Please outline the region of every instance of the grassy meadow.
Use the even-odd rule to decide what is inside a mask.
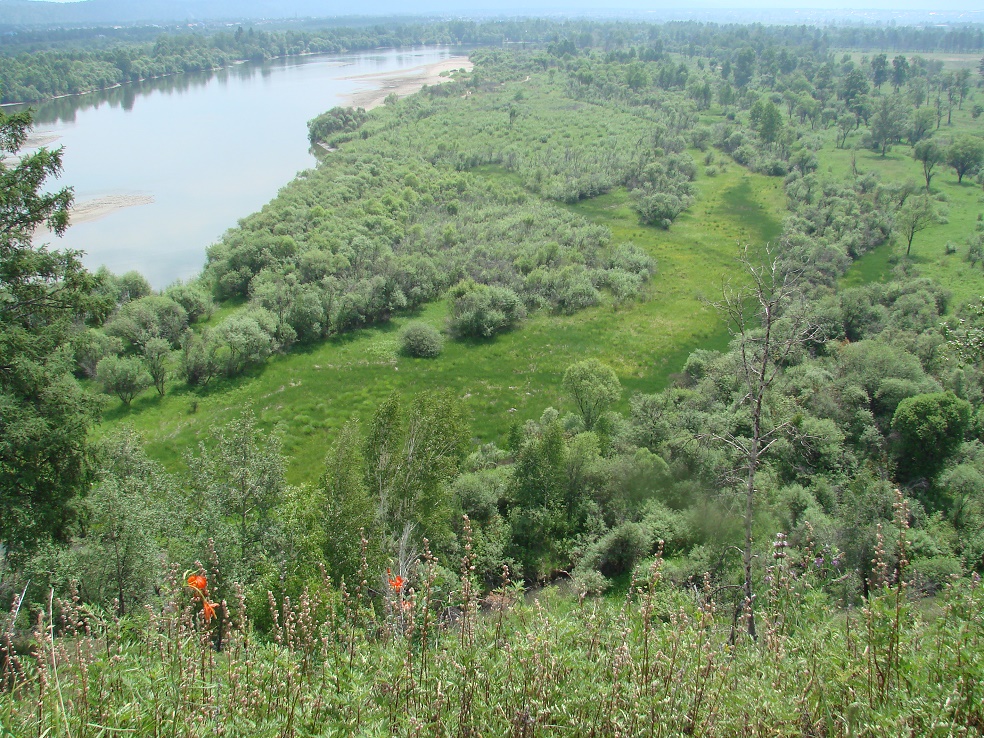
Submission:
[[[568,316],[540,312],[529,319],[519,330],[484,341],[449,341],[437,359],[412,359],[398,354],[398,332],[409,320],[421,320],[443,329],[448,305],[439,301],[414,314],[397,316],[386,325],[356,331],[270,360],[263,368],[233,380],[216,380],[204,391],[175,383],[163,398],[146,391],[127,408],[114,399],[108,400],[99,434],[126,425],[140,432],[151,455],[176,468],[183,452],[210,438],[212,427],[228,422],[246,408],[252,409],[262,428],[283,430],[292,483],[312,482],[321,474],[323,458],[338,429],[351,417],[368,418],[388,394],[447,389],[461,399],[477,441],[502,441],[512,423],[539,417],[546,406],[568,409],[559,381],[568,364],[594,356],[614,367],[624,388],[623,410],[630,393],[661,390],[695,347],[723,347],[727,341],[725,326],[703,298],[713,299],[732,275],[739,242],[758,245],[778,237],[783,210],[782,182],[730,164],[715,177],[699,176],[700,200],[668,230],[640,225],[627,192],[620,190],[572,205],[571,209],[612,231],[613,243],[631,241],[658,259],[658,271],[643,299],[616,309],[607,304]],[[237,307],[228,304],[212,319],[213,323]],[[479,172],[478,176],[511,176],[494,170]]]
[[[530,317],[519,330],[487,340],[448,341],[440,358],[415,360],[398,353],[398,333],[409,320],[422,320],[442,330],[447,322],[448,304],[438,301],[410,314],[397,315],[387,324],[356,331],[270,359],[263,367],[234,379],[217,379],[205,390],[174,383],[163,398],[147,391],[127,407],[109,398],[98,435],[129,425],[146,439],[149,452],[172,468],[179,468],[183,452],[210,438],[211,430],[250,408],[263,429],[280,428],[291,463],[290,478],[293,483],[311,482],[320,475],[325,453],[344,422],[353,417],[367,419],[388,394],[447,389],[461,399],[477,442],[503,441],[511,424],[539,417],[545,407],[572,410],[559,385],[564,369],[575,361],[595,357],[614,367],[624,389],[621,411],[632,393],[662,390],[695,348],[722,348],[729,340],[723,323],[706,301],[719,295],[724,282],[736,278],[734,260],[740,244],[756,248],[779,237],[786,208],[782,179],[750,172],[711,148],[717,175],[709,176],[698,166],[699,199],[666,230],[641,224],[627,191],[620,189],[564,207],[611,231],[613,243],[633,242],[658,260],[658,271],[640,300],[615,308],[608,303],[570,315],[541,312]],[[954,306],[977,299],[984,291],[981,264],[974,267],[966,260],[967,240],[984,208],[984,190],[968,176],[961,185],[950,167],[938,166],[931,187],[945,198],[948,222],[916,234],[910,261],[918,272],[951,290]],[[861,132],[852,133],[845,148],[836,147],[836,129],[818,130],[826,141],[817,153],[822,170],[837,178],[851,177],[852,153],[859,172],[873,171],[885,182],[922,181],[921,164],[913,159],[909,145],[894,145],[886,155],[854,147]],[[845,287],[887,279],[905,250],[897,241],[883,245],[858,260],[843,279]],[[972,120],[973,95],[940,134],[981,133],[984,118]],[[494,165],[475,168],[470,175],[519,183],[518,176]],[[243,304],[235,300],[223,304],[210,321],[213,326]],[[702,117],[705,124],[723,120],[723,111],[716,106]],[[705,154],[692,149],[691,155],[699,162]],[[956,245],[956,253],[946,253],[948,243]]]

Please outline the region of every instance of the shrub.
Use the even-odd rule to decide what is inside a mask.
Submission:
[[[139,359],[110,355],[99,361],[96,368],[97,379],[107,394],[116,394],[125,405],[129,405],[134,397],[152,384],[152,379]]]
[[[451,308],[450,329],[452,334],[459,337],[465,336],[487,338],[516,326],[525,316],[525,309],[521,300],[511,289],[495,286],[479,285],[469,281],[461,283],[451,290]]]
[[[407,325],[400,334],[400,341],[401,351],[408,356],[419,358],[433,358],[439,356],[443,350],[444,340],[442,334],[432,326],[425,323],[415,322]]]

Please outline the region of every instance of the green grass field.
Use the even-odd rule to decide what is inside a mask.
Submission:
[[[613,365],[624,387],[622,411],[631,393],[659,391],[695,348],[723,348],[729,339],[725,326],[705,300],[717,298],[728,279],[741,279],[735,261],[740,245],[756,249],[779,236],[786,206],[781,179],[753,174],[716,153],[719,174],[699,176],[700,199],[666,231],[640,225],[628,192],[620,189],[567,207],[612,231],[614,243],[632,241],[658,259],[658,271],[641,300],[616,308],[607,304],[569,316],[542,313],[532,316],[518,331],[488,341],[448,342],[442,355],[434,360],[412,359],[398,355],[398,332],[409,320],[423,320],[443,329],[448,306],[438,301],[417,314],[397,316],[387,325],[361,330],[272,359],[261,369],[234,380],[219,380],[206,390],[191,390],[176,383],[163,399],[147,391],[127,409],[110,399],[99,434],[127,424],[145,436],[151,454],[173,468],[180,467],[182,455],[247,407],[254,411],[263,429],[282,428],[293,483],[310,482],[319,476],[323,459],[340,426],[351,417],[366,419],[393,390],[405,394],[428,390],[448,390],[461,399],[477,441],[502,441],[511,424],[538,417],[548,405],[570,411],[560,386],[567,365],[592,356]],[[954,304],[977,299],[984,291],[984,269],[966,261],[967,240],[984,208],[984,189],[968,179],[959,186],[952,170],[941,165],[931,184],[946,197],[949,222],[916,234],[911,257],[917,270],[951,290]],[[899,144],[884,157],[865,149],[855,152],[858,171],[875,171],[886,182],[922,179],[920,164],[911,158],[911,147]],[[905,248],[890,242],[857,261],[842,281],[848,286],[886,279]],[[823,169],[838,178],[851,176],[851,149],[859,134],[853,134],[846,149],[836,148],[832,129],[820,154]],[[969,99],[943,134],[984,132],[984,118],[972,120]],[[495,167],[482,167],[474,175],[515,180],[515,176]],[[240,306],[227,304],[212,318],[214,322]],[[955,254],[945,254],[948,241],[958,246]],[[710,112],[705,116],[710,122],[721,117]]]
[[[460,397],[478,441],[503,440],[511,423],[538,417],[547,406],[569,409],[560,386],[564,368],[576,361],[594,356],[614,366],[625,389],[622,410],[631,393],[661,390],[695,347],[723,347],[729,338],[721,320],[701,299],[716,297],[733,274],[739,242],[757,246],[778,236],[783,207],[781,180],[753,174],[734,164],[715,177],[700,177],[701,199],[667,231],[640,226],[627,192],[618,191],[571,206],[573,210],[611,229],[615,242],[632,241],[656,257],[659,267],[644,299],[618,309],[605,305],[568,316],[539,313],[518,330],[489,341],[448,342],[442,355],[433,361],[398,356],[398,331],[410,320],[423,320],[443,329],[447,308],[444,303],[431,304],[418,314],[397,317],[387,325],[359,331],[270,360],[264,368],[235,380],[219,381],[202,392],[175,383],[164,398],[145,391],[128,409],[111,399],[99,433],[127,424],[145,436],[150,454],[176,469],[184,452],[209,439],[215,426],[227,422],[247,407],[254,411],[262,428],[280,427],[284,431],[292,483],[312,482],[320,475],[323,458],[339,427],[350,417],[368,418],[388,393],[446,389]]]
[[[984,292],[984,265],[979,263],[973,268],[966,258],[968,250],[967,238],[974,233],[978,219],[984,211],[984,189],[970,176],[965,176],[962,184],[958,184],[957,176],[952,168],[942,164],[934,171],[931,186],[932,193],[944,195],[947,223],[933,226],[917,234],[913,242],[910,258],[918,273],[935,281],[951,291],[955,305],[979,299]],[[874,151],[860,149],[855,152],[858,172],[876,172],[883,182],[902,182],[910,180],[924,188],[922,164],[912,158],[910,145],[893,146],[884,158]],[[846,276],[844,284],[850,286],[884,278],[889,275],[894,261],[905,255],[905,242],[885,245],[857,261]],[[847,177],[851,170],[851,148],[860,136],[856,133],[849,138],[845,149],[837,149],[832,138],[818,154],[826,170],[839,177]],[[943,125],[935,135],[945,138],[958,134],[984,135],[984,116],[975,120],[969,115],[974,102],[967,100],[963,110],[954,111],[952,126]],[[956,253],[946,254],[947,242],[956,245]]]

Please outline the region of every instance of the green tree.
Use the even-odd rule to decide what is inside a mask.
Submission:
[[[932,226],[932,225],[946,222],[946,218],[929,196],[923,195],[916,197],[910,197],[895,215],[894,222],[895,227],[907,244],[906,256],[910,255],[912,243],[916,234]]]
[[[143,348],[142,356],[148,372],[160,396],[164,396],[166,383],[171,371],[172,363],[172,354],[170,345],[165,339],[155,338],[148,341]]]
[[[892,84],[896,92],[905,84],[909,76],[910,66],[908,61],[904,55],[897,55],[892,62],[892,75],[891,73]]]
[[[920,141],[924,140],[931,132],[935,124],[936,119],[934,111],[928,107],[917,109],[911,116],[909,120],[909,128],[907,132],[908,140],[911,145],[915,145]]]
[[[872,75],[872,83],[878,90],[889,77],[889,67],[886,54],[882,53],[874,56],[871,60],[870,64]]]
[[[453,540],[451,499],[447,487],[458,472],[467,440],[467,429],[456,400],[447,394],[425,393],[416,396],[407,407],[394,392],[378,409],[372,420],[363,447],[367,488],[376,501],[379,511],[379,521],[383,534],[396,539],[411,525],[418,536],[428,538],[436,550],[446,553],[453,549]]]
[[[965,174],[975,172],[984,162],[984,141],[974,136],[964,135],[954,139],[948,148],[946,154],[947,163],[958,173],[958,183],[962,183],[962,179]]]
[[[116,395],[125,405],[129,405],[134,397],[153,383],[152,377],[138,358],[130,357],[107,356],[97,364],[97,379],[106,393]]]
[[[222,365],[222,356],[224,347],[216,332],[206,327],[200,334],[188,329],[182,339],[181,350],[181,370],[188,385],[206,387],[212,379],[220,373]]]
[[[526,440],[519,450],[510,483],[509,496],[513,505],[509,517],[513,534],[513,556],[519,561],[528,580],[534,581],[549,575],[567,562],[561,562],[560,551],[559,523],[563,514],[564,466],[566,448],[563,430],[559,421],[553,420],[539,433]]]
[[[853,69],[847,74],[842,83],[840,95],[843,99],[847,108],[853,111],[858,101],[867,95],[869,88],[868,82],[863,72],[859,69]]]
[[[0,546],[10,554],[29,549],[47,539],[63,537],[73,516],[72,499],[84,489],[91,474],[85,436],[96,412],[96,400],[78,386],[72,375],[74,362],[68,342],[87,315],[104,313],[105,303],[93,294],[97,280],[83,268],[77,252],[52,250],[35,242],[35,231],[44,224],[58,236],[67,228],[72,194],[68,187],[49,193],[43,185],[61,171],[61,151],[38,150],[31,154],[19,155],[31,126],[30,113],[0,114]]]
[[[253,414],[245,411],[241,416],[217,432],[217,442],[213,449],[201,444],[199,453],[188,458],[189,475],[186,483],[191,492],[189,518],[201,561],[208,561],[208,541],[212,540],[218,560],[220,580],[216,583],[220,592],[224,583],[237,582],[247,585],[255,584],[276,559],[279,541],[276,526],[276,511],[287,490],[285,460],[280,436],[276,433],[263,433],[258,429]]]
[[[589,359],[570,365],[565,371],[562,382],[564,388],[569,394],[584,419],[585,426],[588,430],[592,429],[600,416],[613,404],[618,400],[621,394],[621,386],[616,374],[612,368],[596,359]]]
[[[914,147],[913,152],[914,159],[921,162],[925,180],[927,193],[929,191],[931,179],[936,166],[946,160],[946,151],[939,143],[932,139],[919,141]]]
[[[277,346],[273,335],[276,330],[276,320],[272,314],[262,309],[251,309],[229,317],[215,328],[215,333],[225,349],[225,370],[228,376],[236,376],[251,366],[261,364],[273,351]]]
[[[77,579],[84,600],[107,606],[114,604],[118,616],[130,615],[149,598],[161,573],[161,552],[158,540],[163,532],[165,522],[164,503],[172,501],[177,495],[172,479],[154,462],[147,458],[140,445],[140,439],[131,431],[106,440],[99,450],[98,480],[82,505],[83,534],[75,541],[70,558],[76,567],[71,576]]]
[[[626,83],[632,90],[637,91],[649,85],[650,82],[646,67],[641,61],[628,66],[626,73]]]
[[[837,120],[837,125],[839,132],[837,139],[837,145],[841,148],[845,148],[847,139],[850,134],[857,126],[857,119],[853,116],[849,114],[842,114]]]
[[[751,48],[746,47],[739,52],[735,59],[733,70],[733,79],[736,86],[743,89],[750,83],[755,71],[756,56],[755,51]]]
[[[769,144],[775,143],[779,138],[783,129],[783,123],[781,114],[775,104],[770,101],[764,105],[759,125],[759,134],[763,142]]]
[[[954,455],[963,442],[965,433],[970,423],[971,405],[950,392],[919,395],[903,399],[899,404],[892,418],[892,431],[899,437],[896,452],[899,477],[907,481],[921,478],[932,479],[939,473],[946,461]]]
[[[871,121],[870,130],[872,140],[876,148],[880,149],[881,155],[885,156],[890,144],[900,141],[905,133],[908,126],[908,113],[906,105],[898,95],[886,95],[881,97]]]
[[[312,509],[318,518],[314,527],[319,533],[318,547],[329,573],[337,581],[343,578],[352,583],[361,563],[361,547],[360,530],[369,538],[375,532],[377,505],[370,495],[365,483],[359,423],[350,420],[342,429],[325,461],[325,471],[318,483],[316,502]]]

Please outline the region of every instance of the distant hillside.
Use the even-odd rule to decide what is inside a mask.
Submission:
[[[489,0],[469,3],[462,0],[416,0],[411,4],[394,0],[375,0],[358,6],[358,13],[369,16],[390,15],[452,14],[457,16],[534,15],[587,15],[613,17],[635,16],[651,20],[694,19],[733,22],[810,23],[854,21],[859,22],[891,21],[908,24],[928,22],[963,23],[984,21],[984,11],[968,0],[953,0],[944,11],[933,7],[929,0],[864,0],[849,8],[844,0],[811,0],[806,7],[792,9],[780,0],[755,0],[750,5],[733,0],[693,0],[683,7],[645,0],[617,0],[614,4],[600,0],[537,0],[533,3],[516,0]],[[83,0],[76,2],[47,2],[40,0],[0,0],[0,27],[23,26],[158,23],[352,16],[354,7],[340,0],[117,0]]]

